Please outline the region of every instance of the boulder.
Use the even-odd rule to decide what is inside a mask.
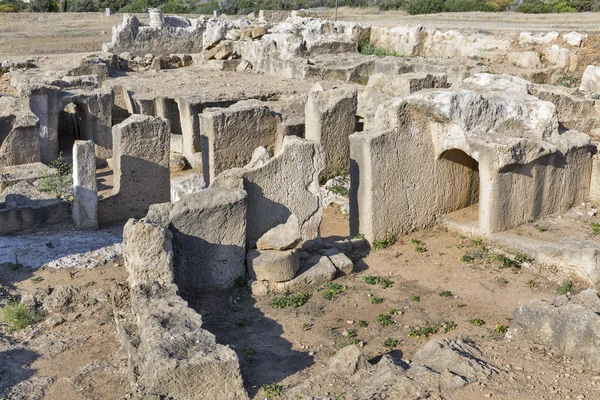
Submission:
[[[558,296],[551,301],[533,300],[520,302],[515,309],[513,315],[513,324],[507,334],[507,338],[521,338],[531,340],[553,348],[561,354],[583,360],[585,368],[600,370],[600,317],[597,313],[600,309],[600,302],[596,290],[587,290],[575,296]]]
[[[298,219],[294,214],[290,215],[290,216],[285,224],[281,224],[265,233],[257,242],[257,248],[260,250],[285,250],[293,248],[301,241],[301,234]]]
[[[175,251],[174,261],[175,281],[182,291],[192,292],[209,289],[223,289],[231,287],[238,277],[245,275],[246,207],[246,192],[238,189],[224,189],[210,188],[196,193],[188,194],[174,204],[169,216],[170,228],[174,232],[173,247]]]
[[[360,349],[355,345],[351,345],[343,348],[336,353],[330,360],[327,365],[329,372],[333,374],[350,376],[355,374],[359,370],[368,368],[369,364],[366,358],[361,353]]]
[[[335,250],[336,254],[327,255],[337,270],[343,275],[350,275],[353,271],[354,266],[352,260],[343,253],[336,249],[327,249],[330,250]]]
[[[298,252],[295,250],[280,251],[272,250],[267,250],[261,251],[255,250],[249,252],[246,257],[249,277],[259,281],[283,282],[292,280],[295,276],[300,267],[300,260]]]
[[[588,65],[585,70],[583,74],[579,90],[589,95],[595,94],[600,92],[600,66]]]
[[[273,285],[275,289],[282,292],[287,290],[292,291],[305,289],[312,286],[322,285],[334,279],[336,272],[336,268],[328,257],[316,255],[304,261],[301,269],[298,275],[292,280],[286,282],[274,283]]]

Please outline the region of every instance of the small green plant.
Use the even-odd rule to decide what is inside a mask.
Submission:
[[[339,284],[330,282],[327,282],[325,290],[323,293],[323,297],[327,300],[331,300],[339,294],[345,291],[346,291],[347,287],[344,285]]]
[[[527,254],[518,252],[518,253],[515,254],[515,260],[520,263],[524,262],[528,262],[532,260],[531,259]]]
[[[333,178],[331,185],[327,189],[332,193],[342,196],[347,196],[349,193],[349,183],[350,179],[349,175],[340,175]]]
[[[556,84],[562,86],[572,88],[570,87],[575,87],[579,85],[580,83],[580,79],[576,76],[572,74],[564,74],[566,75],[562,75],[557,81]]]
[[[547,229],[542,227],[538,227],[537,230],[541,233],[546,232],[547,230]]]
[[[439,329],[443,329],[444,332],[447,333],[456,329],[456,324],[451,320],[447,321],[444,321],[439,325]]]
[[[399,57],[401,56],[398,53],[394,52],[389,52],[380,48],[375,47],[370,41],[371,40],[365,39],[367,40],[361,40],[358,45],[358,52],[364,55],[372,55],[380,57],[390,56]]]
[[[284,386],[273,383],[269,383],[271,384],[264,384],[260,387],[260,391],[265,398],[267,399],[271,399],[276,397],[280,397],[283,391]]]
[[[483,239],[474,239],[476,240],[472,240],[472,244],[475,246],[481,246],[483,243]]]
[[[358,239],[364,239],[365,237],[366,236],[362,233],[359,233],[353,238]]]
[[[424,242],[418,239],[411,239],[411,244],[415,245],[415,251],[419,253],[422,253],[427,252],[427,249]]]
[[[256,350],[250,347],[247,346],[242,349],[242,353],[244,358],[247,362],[251,363],[254,361],[254,357],[256,353]]]
[[[466,253],[461,257],[460,261],[468,263],[474,261],[474,257],[470,255],[467,253]]]
[[[247,287],[247,280],[242,276],[238,276],[234,281],[234,286],[238,288],[242,288]]]
[[[393,286],[394,282],[390,279],[384,278],[377,276],[365,276],[367,277],[363,277],[363,281],[368,284],[371,285],[381,284],[381,286],[385,289],[386,289]]]
[[[398,342],[396,339],[391,339],[393,338],[386,337],[383,341],[383,345],[388,348],[393,348],[397,346]]]
[[[41,319],[41,315],[31,310],[25,305],[15,300],[8,302],[3,311],[4,317],[4,321],[7,327],[8,331],[13,332],[21,330],[37,322]]]
[[[385,249],[385,248],[389,247],[395,243],[396,239],[394,235],[390,234],[388,234],[384,239],[376,240],[372,241],[372,246],[373,250]]]
[[[496,252],[493,256],[494,260],[501,263],[502,264],[496,268],[500,269],[504,269],[509,268],[520,269],[521,267],[520,263],[517,261],[510,258],[503,254],[497,253]]]
[[[600,100],[600,93],[596,93],[592,94],[591,98],[595,100]]]
[[[415,296],[417,295],[411,297],[411,301],[416,302],[420,302],[421,299],[420,296]]]
[[[307,331],[311,329],[313,325],[305,322],[306,323],[302,323],[301,322],[300,327],[303,331]]]
[[[382,298],[376,297],[372,297],[371,300],[371,304],[379,304],[383,303],[384,300]]]
[[[574,286],[571,280],[566,280],[561,283],[561,284],[558,289],[558,291],[561,295],[574,294],[575,290],[574,291]]]
[[[358,326],[362,328],[364,328],[368,327],[368,322],[367,322],[363,320],[358,320],[357,325]]]
[[[44,278],[40,276],[36,277],[35,277],[30,280],[34,283],[39,283],[45,280],[44,279]]]
[[[442,290],[439,294],[440,297],[452,297],[453,295],[451,291],[445,290],[443,292]]]
[[[474,318],[470,320],[470,323],[476,326],[481,326],[485,324],[485,321],[479,318]]]
[[[530,289],[534,289],[536,287],[537,283],[534,279],[530,279],[528,282],[528,285]]]
[[[347,400],[346,393],[344,392],[340,393],[339,395],[335,395],[334,400]]]
[[[377,322],[383,327],[391,326],[391,325],[395,324],[395,321],[393,321],[390,315],[382,314],[380,314],[377,318]]]
[[[392,287],[394,283],[392,280],[385,278],[381,278],[380,281],[380,283],[383,289],[386,289]]]
[[[459,308],[461,308],[466,307],[466,304],[462,303],[460,303],[456,306]]]
[[[600,223],[591,223],[590,225],[592,229],[593,234],[596,235],[600,234]]]
[[[508,326],[499,324],[496,324],[494,330],[496,332],[502,334],[506,334],[506,333],[508,330]]]
[[[400,311],[397,309],[391,309],[387,312],[391,315],[396,315],[400,314]]]
[[[354,329],[348,329],[342,334],[345,336],[349,338],[353,338],[358,336],[358,334],[356,330]]]
[[[428,251],[426,247],[425,246],[417,245],[419,246],[415,246],[415,251],[419,253],[424,253]]]
[[[328,332],[332,332],[336,329],[333,327],[328,325],[328,326],[325,327],[325,328]]]
[[[438,332],[438,328],[431,326],[427,325],[423,327],[418,327],[413,329],[408,333],[408,337],[411,338],[426,338]]]
[[[43,192],[51,192],[55,194],[57,198],[62,198],[72,191],[72,166],[65,161],[61,152],[57,158],[48,165],[52,171],[51,173],[46,171],[42,172],[40,184],[38,189]]]
[[[306,304],[310,296],[308,293],[300,292],[295,295],[289,296],[289,295],[277,297],[273,299],[271,303],[271,307],[276,308],[296,308]]]

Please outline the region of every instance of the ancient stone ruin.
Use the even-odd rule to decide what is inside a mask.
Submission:
[[[193,303],[196,295],[246,287],[255,298],[310,290],[357,271],[364,257],[386,241],[439,225],[468,236],[479,237],[506,249],[526,253],[590,286],[578,296],[519,303],[508,336],[537,341],[599,369],[597,330],[600,243],[590,237],[518,238],[512,231],[600,199],[600,163],[595,152],[600,130],[600,66],[586,65],[588,34],[573,32],[520,32],[510,35],[435,29],[422,26],[381,27],[321,19],[303,13],[261,12],[259,18],[185,18],[151,10],[149,26],[130,14],[112,32],[112,41],[66,70],[51,68],[9,69],[11,92],[0,96],[0,237],[69,230],[86,233],[115,228],[122,233],[122,256],[128,280],[113,283],[111,297],[118,343],[134,398],[205,399],[248,399],[249,395],[239,357],[240,350],[218,341]],[[331,381],[353,392],[356,398],[411,398],[442,395],[505,372],[466,339],[432,339],[415,353],[409,366],[386,355],[369,364],[357,343],[340,350],[318,374],[285,391],[288,396],[322,396]],[[348,237],[322,237],[323,208],[335,206],[348,216]],[[579,89],[555,85],[566,73],[582,76]],[[388,56],[361,54],[366,42]]]

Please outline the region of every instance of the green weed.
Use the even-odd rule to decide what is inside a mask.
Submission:
[[[377,318],[377,322],[383,327],[394,325],[395,323],[392,319],[390,315],[382,314],[380,314]]]
[[[5,306],[3,311],[4,317],[4,321],[7,327],[8,331],[13,332],[21,330],[32,324],[39,322],[41,319],[41,315],[31,310],[25,305],[17,301],[11,301]]]
[[[339,284],[330,282],[327,282],[325,290],[323,293],[323,297],[327,300],[331,300],[339,294],[345,291],[346,291],[347,287],[344,285]]]
[[[300,292],[295,295],[291,296],[287,295],[288,296],[282,296],[274,298],[271,303],[271,307],[276,308],[296,308],[306,304],[310,296],[308,293]]]

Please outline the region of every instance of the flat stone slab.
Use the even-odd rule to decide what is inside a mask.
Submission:
[[[0,237],[0,264],[17,262],[26,267],[35,269],[44,266],[51,268],[68,268],[72,267],[84,269],[89,269],[114,259],[122,254],[122,237],[120,228],[90,232],[72,231],[65,231],[50,233],[38,233],[15,236],[8,236]]]
[[[600,264],[599,260],[600,250],[600,235],[594,235],[591,223],[600,223],[600,214],[588,205],[578,205],[559,215],[553,215],[531,223],[523,225],[513,229],[484,236],[478,228],[477,219],[477,204],[464,209],[459,210],[445,216],[442,222],[447,228],[467,236],[480,237],[487,237],[488,242],[506,250],[522,252],[543,265],[557,267],[567,277],[571,275],[576,275],[596,288],[600,287]]]
[[[0,168],[0,192],[4,191],[4,189],[19,182],[24,181],[32,183],[41,178],[44,174],[53,175],[55,174],[54,170],[42,163],[38,162],[38,163],[27,164]]]

